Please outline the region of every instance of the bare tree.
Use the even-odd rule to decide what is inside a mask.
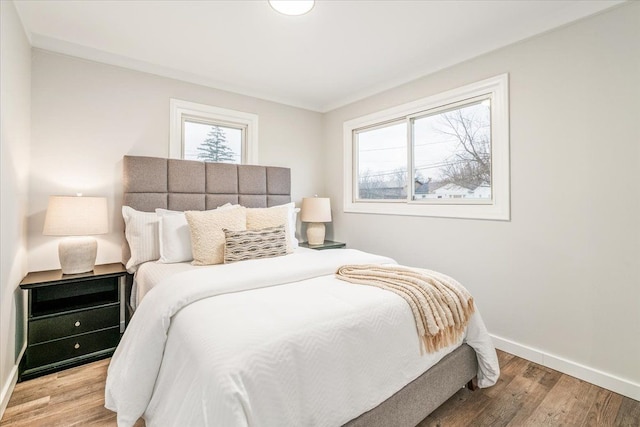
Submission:
[[[358,182],[358,188],[359,198],[364,199],[393,199],[406,198],[407,191],[406,182],[407,171],[405,167],[400,167],[388,172],[373,171],[369,170],[359,173]]]
[[[369,169],[359,174],[358,191],[359,189],[359,198],[364,199],[372,199],[377,198],[377,195],[382,187],[384,186],[384,182],[383,177],[379,174],[374,173]]]
[[[390,176],[390,184],[396,187],[401,188],[405,187],[407,183],[407,167],[400,167],[395,169],[394,169]]]
[[[443,181],[451,183],[467,188],[473,189],[484,183],[491,184],[491,157],[490,124],[485,118],[464,109],[458,109],[453,111],[442,114],[443,128],[438,130],[443,134],[453,137],[457,143],[456,151],[448,160],[442,171]]]

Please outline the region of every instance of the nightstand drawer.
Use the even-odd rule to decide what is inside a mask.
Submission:
[[[26,349],[26,369],[50,364],[66,360],[96,352],[116,347],[119,341],[120,337],[119,327],[112,328],[49,342],[31,345]]]
[[[79,311],[74,313],[53,316],[40,319],[34,319],[29,322],[29,329],[28,340],[29,344],[35,344],[102,329],[118,326],[120,321],[120,308],[117,304],[111,306],[88,310]]]

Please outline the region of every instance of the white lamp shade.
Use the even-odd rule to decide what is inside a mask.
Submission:
[[[303,198],[301,208],[301,221],[306,222],[329,222],[332,220],[331,215],[330,198],[321,198],[315,197],[313,198]]]
[[[84,236],[108,233],[107,202],[105,197],[61,196],[50,196],[44,224],[43,234],[55,236]]]

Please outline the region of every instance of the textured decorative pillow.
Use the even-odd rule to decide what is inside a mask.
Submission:
[[[155,212],[144,212],[138,211],[128,206],[122,206],[122,213],[125,223],[125,236],[130,248],[131,256],[126,265],[127,270],[131,273],[135,272],[138,265],[144,262],[157,260],[160,256],[159,249],[158,217]]]
[[[155,211],[159,218],[159,249],[160,257],[158,261],[162,263],[173,263],[189,261],[193,260],[191,239],[189,226],[186,217],[182,211],[175,211],[158,208]],[[228,203],[216,209],[226,209],[233,208],[232,204]]]
[[[292,232],[290,222],[290,208],[286,205],[279,206],[268,208],[247,208],[247,218],[246,229],[251,230],[258,230],[270,227],[275,227],[281,225],[285,226],[287,249],[287,253],[293,253],[292,238],[291,240]]]
[[[185,216],[189,225],[192,247],[193,265],[203,265],[220,264],[224,262],[224,255],[225,235],[222,229],[226,229],[235,231],[246,230],[246,208],[237,205],[232,208],[211,210],[207,211],[186,211]]]
[[[286,249],[287,245],[286,236],[285,225],[275,226],[257,230],[233,231],[225,229],[224,263],[230,263],[240,261],[281,256],[286,255]]]

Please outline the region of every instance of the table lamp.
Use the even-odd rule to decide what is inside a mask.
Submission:
[[[92,271],[94,267],[97,253],[97,240],[89,235],[103,234],[108,233],[107,202],[105,197],[61,196],[50,196],[44,224],[43,234],[53,236],[71,236],[60,241],[58,250],[61,267],[63,274],[74,274]]]
[[[314,197],[312,198],[303,198],[301,208],[301,221],[309,223],[307,227],[307,237],[309,245],[321,245],[324,243],[325,233],[325,226],[324,222],[331,222],[331,217],[330,198],[324,198]]]

